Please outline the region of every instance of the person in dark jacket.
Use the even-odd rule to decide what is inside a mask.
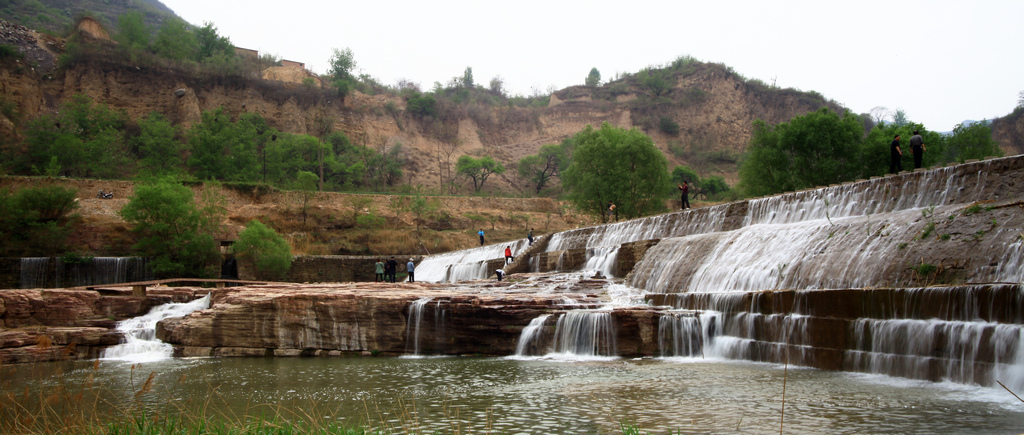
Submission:
[[[900,135],[896,134],[890,146],[891,161],[890,166],[890,172],[896,174],[902,171],[902,153],[900,145]]]
[[[398,264],[392,255],[385,265],[385,281],[388,282],[395,283],[396,281],[397,266]]]

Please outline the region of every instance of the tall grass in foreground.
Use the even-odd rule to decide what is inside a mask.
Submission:
[[[137,366],[132,366],[130,375],[124,385],[102,385],[96,380],[99,363],[98,359],[86,373],[68,376],[59,364],[54,371],[30,369],[34,388],[26,387],[18,391],[12,389],[12,378],[25,375],[25,367],[0,366],[0,434],[102,434],[121,435],[152,434],[283,435],[300,434],[351,435],[434,434],[497,434],[505,432],[493,428],[493,417],[489,408],[484,422],[470,422],[460,414],[461,407],[444,400],[442,428],[420,421],[420,411],[415,400],[400,398],[395,402],[384,406],[377,402],[364,400],[359,421],[345,424],[337,409],[328,409],[312,400],[307,405],[287,407],[271,404],[249,405],[241,411],[232,411],[230,407],[217,406],[223,399],[213,385],[198,397],[173,398],[174,394],[161,396],[161,388],[172,388],[184,382],[184,376],[166,386],[158,385],[156,372],[140,373]],[[649,434],[637,424],[623,422],[619,428],[622,434],[634,435]],[[589,433],[613,433],[598,431]]]

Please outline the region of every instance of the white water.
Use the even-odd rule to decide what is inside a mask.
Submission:
[[[519,254],[529,247],[528,239],[521,239],[504,243],[487,245],[481,247],[428,256],[416,268],[416,279],[425,282],[454,282],[464,280],[483,279],[488,277],[487,260],[499,258],[504,258],[504,251],[505,247],[511,247],[514,257],[518,258]]]
[[[545,314],[533,319],[523,330],[517,342],[517,347],[515,352],[515,356],[524,356],[528,355],[531,348],[535,346],[535,342],[541,338],[544,324],[550,316],[550,314]]]
[[[574,310],[566,313],[557,319],[551,353],[569,355],[576,357],[590,357],[599,356],[614,357],[618,355],[615,324],[610,313],[606,311]]]
[[[169,303],[152,308],[146,315],[118,322],[117,329],[123,334],[125,342],[121,344],[107,348],[103,353],[101,359],[135,362],[147,362],[170,358],[173,353],[173,346],[157,339],[155,335],[156,326],[158,322],[165,319],[185,316],[195,311],[210,308],[210,293],[202,298],[186,303]]]

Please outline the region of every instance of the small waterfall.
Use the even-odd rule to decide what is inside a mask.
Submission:
[[[568,354],[579,357],[610,356],[614,357],[618,354],[615,325],[611,313],[607,311],[574,310],[566,313],[560,317],[556,323],[552,347],[553,353]]]
[[[145,315],[122,321],[117,324],[117,330],[123,333],[125,342],[121,344],[107,348],[102,355],[102,359],[136,362],[149,362],[172,357],[174,347],[155,338],[155,330],[158,322],[165,319],[185,316],[195,311],[210,308],[210,293],[202,298],[186,303],[170,303],[154,307]]]
[[[50,257],[26,257],[20,259],[20,288],[24,289],[35,288],[42,288],[46,287],[46,278],[49,274],[48,268],[50,263]]]
[[[551,314],[545,314],[533,319],[523,330],[517,342],[517,346],[514,356],[526,356],[532,354],[537,354],[536,349],[541,338],[543,332],[542,328],[547,320]]]
[[[454,282],[463,280],[482,279],[488,278],[487,260],[504,258],[504,248],[510,246],[515,256],[527,249],[529,245],[527,238],[513,241],[428,256],[416,267],[416,277],[418,281],[429,282]]]
[[[443,345],[446,334],[446,325],[445,318],[447,313],[443,306],[443,300],[437,300],[431,313],[428,309],[429,305],[433,298],[429,297],[423,297],[411,303],[408,310],[406,334],[406,353],[410,356],[420,356],[425,343],[431,345],[430,351],[440,354],[444,349]],[[425,317],[432,317],[434,322],[430,323]],[[427,340],[428,336],[432,339]]]
[[[703,348],[704,334],[699,317],[692,314],[686,314],[670,313],[659,317],[658,339],[661,357],[682,357],[703,356]]]
[[[34,257],[30,258],[22,258],[20,262],[20,288],[55,288],[131,282],[151,280],[153,275],[149,269],[147,259],[142,257],[94,257],[82,262],[65,263],[61,257]]]
[[[847,352],[844,369],[904,377],[951,381],[961,383],[995,386],[997,379],[1013,391],[1021,391],[1024,387],[1024,340],[1024,326],[978,321],[948,321],[936,319],[859,319],[853,324],[856,350]]]

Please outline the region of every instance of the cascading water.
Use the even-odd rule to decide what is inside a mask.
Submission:
[[[454,282],[462,280],[483,279],[488,277],[487,260],[504,257],[504,249],[510,246],[515,256],[530,246],[526,238],[505,243],[488,245],[481,247],[428,256],[422,260],[416,269],[416,279],[425,282]]]
[[[658,336],[660,353],[662,357],[680,357],[703,356],[703,340],[704,332],[699,317],[691,313],[668,313],[659,318]]]
[[[197,310],[210,308],[210,293],[202,298],[186,303],[170,303],[154,307],[146,315],[122,321],[117,324],[117,330],[123,334],[125,342],[121,344],[107,348],[102,355],[102,359],[136,362],[145,362],[154,361],[171,357],[173,352],[173,346],[156,339],[155,329],[158,322],[165,319],[185,316]]]
[[[574,357],[614,357],[618,355],[615,324],[609,311],[573,310],[566,313],[560,317],[556,323],[552,345],[552,352],[556,354],[567,355]]]
[[[532,354],[536,354],[536,350],[538,343],[542,337],[543,327],[545,323],[551,314],[545,314],[533,319],[523,330],[517,342],[517,347],[515,352],[515,356],[526,356]]]
[[[93,257],[85,261],[68,263],[59,257],[35,257],[31,258],[22,258],[20,262],[20,288],[28,288],[69,287],[142,281],[153,279],[149,269],[147,259],[142,257]]]
[[[431,350],[438,354],[443,353],[443,340],[446,335],[445,329],[446,325],[445,318],[447,313],[443,306],[444,301],[438,300],[434,303],[432,312],[427,308],[434,298],[428,297],[423,297],[411,303],[408,310],[406,333],[406,355],[414,357],[422,356],[424,337],[432,337],[433,341],[426,343],[432,346]],[[428,323],[425,317],[432,317],[432,322]]]

